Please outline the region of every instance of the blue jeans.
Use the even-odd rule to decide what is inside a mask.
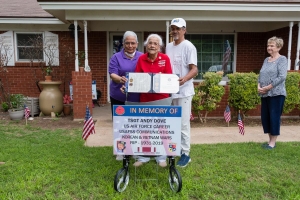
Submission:
[[[264,132],[264,133],[269,134],[275,136],[280,135],[280,130],[281,116],[283,109],[285,98],[285,96],[281,95],[278,96],[268,97],[261,98],[261,119]]]

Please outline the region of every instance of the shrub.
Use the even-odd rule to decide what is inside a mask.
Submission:
[[[288,113],[295,109],[298,104],[299,107],[300,103],[300,90],[299,86],[300,78],[300,74],[296,72],[288,72],[287,75],[285,84],[286,86],[286,90],[287,94],[284,105],[283,110],[284,113]]]
[[[192,106],[193,110],[197,113],[198,117],[201,122],[206,122],[206,120],[208,113],[214,110],[218,107],[217,102],[218,104],[221,100],[225,92],[225,90],[223,86],[218,85],[219,83],[222,79],[223,72],[206,72],[203,77],[204,79],[205,80],[195,87],[195,94],[192,101]],[[205,114],[203,119],[202,116],[201,117],[200,111],[205,111]]]
[[[7,102],[2,102],[2,105],[1,103],[2,109],[5,111],[3,112],[7,112],[9,108],[9,106]]]
[[[229,80],[230,89],[228,101],[230,106],[234,108],[238,112],[240,109],[243,119],[248,111],[252,109],[257,107],[258,104],[260,104],[260,98],[257,91],[257,83],[258,75],[252,72],[250,73],[238,73],[228,74],[230,81]]]

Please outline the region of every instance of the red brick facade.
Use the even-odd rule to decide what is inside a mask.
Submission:
[[[96,80],[97,89],[101,90],[102,94],[100,101],[101,105],[107,103],[107,43],[106,32],[98,32],[88,32],[88,58],[92,73],[77,74],[80,72],[73,72],[75,69],[73,59],[69,60],[67,65],[65,57],[66,53],[65,48],[70,47],[74,53],[74,39],[71,37],[69,32],[52,32],[58,34],[59,34],[60,41],[59,45],[60,53],[60,66],[55,68],[53,74],[53,80],[60,80],[64,83],[59,87],[63,94],[69,94],[69,82],[73,80],[73,84],[86,84],[80,82],[82,78],[90,84],[90,80]],[[266,45],[267,39],[273,36],[283,37],[285,44],[280,53],[283,55],[287,56],[288,39],[289,31],[289,27],[284,28],[268,32],[258,33],[237,33],[236,66],[236,72],[257,72],[260,68],[265,57],[268,56],[266,50]],[[21,93],[27,96],[34,97],[38,97],[40,93],[35,81],[44,80],[41,71],[37,66],[33,67],[30,67],[29,63],[20,63],[16,62],[15,67],[8,67],[8,75],[0,74],[0,78],[5,86],[6,82],[6,77],[9,81],[10,89],[10,93]],[[291,56],[291,65],[293,70],[296,54],[298,31],[298,27],[295,25],[293,29],[293,38]],[[226,87],[226,92],[218,109],[209,114],[209,116],[222,116],[227,103],[228,93],[228,87]],[[85,109],[81,110],[81,103],[86,103],[79,100],[76,104],[78,103],[78,108],[74,101],[74,109],[78,109],[78,115],[74,116],[74,119],[82,117]],[[83,33],[79,33],[79,50],[84,50],[84,38]],[[249,112],[249,115],[259,115],[260,113],[259,108]],[[300,111],[293,111],[291,115],[298,115]],[[144,39],[151,33],[149,32],[144,32]],[[160,32],[159,34],[165,39],[165,32]],[[92,74],[90,78],[88,78],[88,74]],[[76,78],[76,83],[73,79]]]
[[[72,74],[73,95],[74,100],[73,103],[73,116],[74,120],[78,119],[82,119],[85,117],[86,105],[87,105],[92,108],[92,96],[91,90],[92,78],[92,73],[90,72],[77,72],[73,71]],[[90,113],[92,114],[92,110],[93,109],[90,109]]]

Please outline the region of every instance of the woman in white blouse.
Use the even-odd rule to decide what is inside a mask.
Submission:
[[[283,47],[283,40],[280,38],[274,36],[268,40],[267,46],[267,50],[270,56],[265,59],[258,78],[258,92],[261,98],[261,119],[264,133],[269,135],[269,139],[268,143],[263,144],[263,148],[270,150],[276,148],[276,142],[277,138],[280,134],[280,126],[281,116],[286,95],[285,81],[287,74],[287,70],[288,62],[286,57],[279,54],[280,49]]]

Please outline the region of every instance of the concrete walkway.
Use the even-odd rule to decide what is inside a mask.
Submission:
[[[261,126],[257,127],[245,127],[245,136],[239,134],[238,126],[234,127],[211,127],[191,128],[191,144],[202,144],[225,143],[255,142],[266,142],[268,138],[267,135],[263,134],[263,130]],[[102,146],[112,146],[113,142],[112,118],[111,117],[110,104],[108,104],[100,107],[96,106],[93,110],[93,119],[97,120],[96,125],[95,123],[96,134],[90,135],[85,144],[87,146],[93,147]],[[281,142],[296,141],[300,141],[300,123],[299,126],[281,126],[281,135],[279,136],[277,141]]]

